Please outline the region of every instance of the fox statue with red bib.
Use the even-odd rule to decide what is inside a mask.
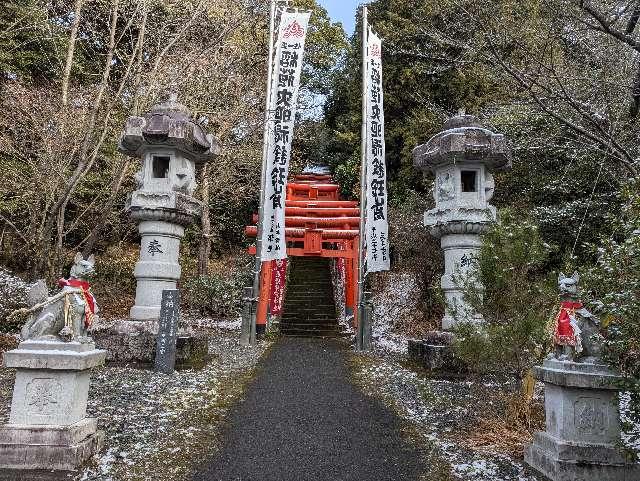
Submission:
[[[31,308],[18,311],[16,313],[29,314],[27,321],[23,327],[21,333],[23,340],[32,339],[59,339],[66,341],[92,342],[87,331],[96,322],[99,309],[90,287],[89,280],[95,273],[95,260],[92,254],[86,261],[80,252],[75,257],[69,279],[59,279],[58,286],[62,289],[59,293],[49,298],[46,285],[43,280],[38,281],[30,290],[28,294],[28,302]]]
[[[548,357],[563,361],[581,362],[595,364],[600,358],[603,339],[601,332],[599,319],[586,309],[579,298],[579,274],[575,272],[570,278],[561,273],[559,274],[558,283],[560,294],[560,309],[555,319],[553,335],[555,351]]]

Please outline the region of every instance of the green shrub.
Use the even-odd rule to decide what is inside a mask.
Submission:
[[[556,284],[554,278],[545,272],[552,247],[542,242],[537,226],[527,219],[510,210],[502,210],[500,214],[501,222],[493,226],[483,237],[483,244],[465,280],[456,275],[453,279],[463,287],[466,301],[479,313],[483,315],[486,323],[479,325],[463,323],[457,328],[455,347],[457,354],[474,369],[481,372],[497,371],[521,378],[534,365],[541,362],[550,347],[550,338],[547,326],[555,311],[556,297]]]
[[[622,217],[610,221],[617,226],[618,239],[608,238],[601,239],[599,244],[591,246],[598,259],[596,265],[584,270],[583,281],[591,305],[599,306],[597,312],[606,328],[606,335],[603,356],[605,361],[626,377],[623,386],[630,394],[628,418],[640,426],[640,229],[640,194],[636,186],[631,184],[625,193],[628,201]],[[640,442],[640,433],[636,431],[629,434],[633,441]]]
[[[235,319],[240,315],[242,307],[242,289],[252,283],[247,269],[233,269],[228,271],[224,271],[203,276],[194,276],[186,279],[181,283],[183,304],[188,308],[200,314],[220,319]]]
[[[109,291],[116,289],[121,292],[125,291],[129,293],[134,293],[136,286],[136,280],[134,276],[134,269],[139,257],[139,245],[132,244],[119,243],[108,247],[105,252],[96,256],[96,274],[94,279],[92,279],[92,283],[98,290]],[[69,272],[65,272],[66,277]]]

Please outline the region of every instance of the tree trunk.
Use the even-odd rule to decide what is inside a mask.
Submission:
[[[111,193],[109,197],[101,210],[101,213],[96,223],[88,237],[82,251],[84,258],[86,258],[93,253],[94,248],[101,234],[109,214],[115,205],[116,199],[125,178],[131,162],[131,159],[127,158],[118,176],[114,180],[111,187]]]
[[[208,176],[209,164],[207,161],[202,171],[202,200],[203,206],[201,224],[202,236],[200,240],[198,259],[198,275],[203,276],[208,274],[208,264],[211,248],[211,225],[209,216],[210,212],[209,207],[209,181]]]
[[[631,118],[634,119],[637,117],[640,112],[640,62],[637,67],[637,71],[634,80],[632,88],[632,100],[629,113]]]
[[[89,123],[85,128],[86,132],[83,140],[78,163],[73,173],[66,183],[63,192],[47,215],[46,221],[43,228],[38,253],[39,259],[34,265],[34,275],[44,272],[44,265],[50,263],[50,246],[54,225],[61,209],[68,201],[77,185],[84,176],[90,167],[89,154],[99,109],[106,90],[112,66],[112,62],[115,50],[115,36],[118,19],[118,8],[119,0],[114,0],[110,29],[110,33],[108,49],[100,87],[92,108]],[[106,129],[102,132],[101,141],[106,135]],[[97,155],[98,145],[94,151],[94,160]]]
[[[52,264],[52,271],[48,273],[48,278],[52,279],[61,276],[64,262],[63,247],[66,209],[69,202],[65,202],[61,208],[57,217],[57,239],[54,260]]]
[[[74,17],[70,37],[62,80],[62,93],[61,102],[64,107],[67,103],[69,83],[72,66],[78,30],[81,18],[81,10],[85,0],[76,0],[74,7]]]

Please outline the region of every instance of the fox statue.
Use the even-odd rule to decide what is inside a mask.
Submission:
[[[560,295],[560,308],[554,323],[553,339],[555,350],[549,357],[564,361],[591,363],[597,363],[601,355],[601,347],[604,339],[600,331],[600,320],[585,308],[579,298],[579,274],[575,272],[571,277],[567,277],[563,273],[559,273],[558,284]]]
[[[22,328],[21,335],[23,340],[32,339],[45,339],[69,341],[90,342],[88,330],[96,320],[99,309],[94,296],[90,290],[89,280],[95,273],[95,260],[92,254],[86,261],[80,252],[75,257],[69,279],[60,279],[57,284],[62,290],[54,296],[48,297],[47,286],[43,280],[38,281],[30,290],[27,297],[30,308],[17,311],[12,314],[29,314],[26,324]]]

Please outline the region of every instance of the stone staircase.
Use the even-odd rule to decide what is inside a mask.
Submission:
[[[330,271],[329,259],[314,257],[292,257],[291,261],[284,308],[280,326],[280,332],[285,335],[292,336],[317,337],[336,337],[342,335],[342,329],[336,318],[336,309]]]

